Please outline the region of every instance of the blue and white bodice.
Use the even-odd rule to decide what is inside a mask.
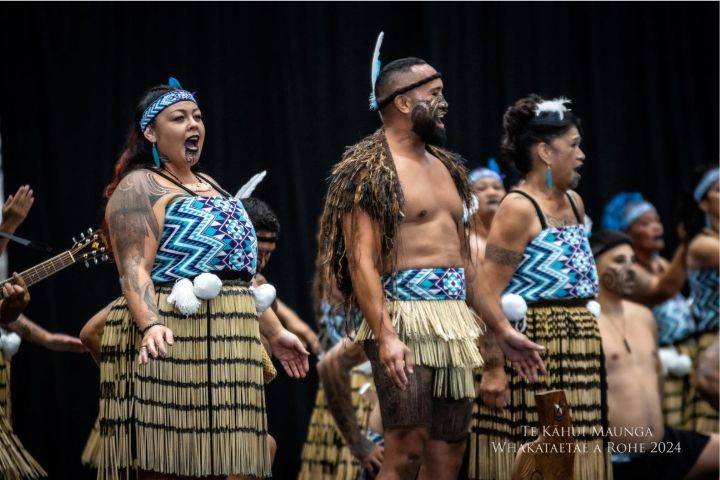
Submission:
[[[595,262],[582,224],[559,227],[544,228],[526,247],[523,253],[523,257],[504,292],[520,295],[527,303],[542,301],[595,298],[599,290],[598,277]]]
[[[718,270],[714,269],[688,269],[688,277],[691,291],[692,303],[691,310],[696,326],[696,331],[699,333],[717,331],[720,325],[720,316],[719,309],[720,295],[718,290],[720,285],[720,279]]]
[[[658,327],[658,338],[660,346],[669,346],[684,340],[693,334],[695,330],[695,326],[687,300],[679,293],[676,296],[652,308],[652,311]]]
[[[178,200],[169,204],[166,209],[164,226],[151,275],[154,282],[167,282],[185,278],[192,278],[202,273],[229,270],[244,273],[250,278],[255,274],[257,261],[257,242],[255,230],[241,202],[233,198],[195,196]]]

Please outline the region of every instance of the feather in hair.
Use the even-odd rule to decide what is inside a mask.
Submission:
[[[553,112],[558,114],[560,120],[563,120],[565,112],[570,110],[564,105],[572,101],[564,97],[560,97],[550,100],[544,100],[536,105],[535,110],[535,115],[536,117],[543,113],[548,113]]]
[[[375,92],[375,84],[381,69],[381,63],[379,58],[380,54],[380,50],[384,36],[384,32],[380,32],[377,38],[375,47],[371,63],[371,83],[370,106],[370,110],[377,110],[378,108],[377,100]]]
[[[249,197],[253,192],[259,183],[263,180],[266,175],[266,171],[263,171],[253,176],[246,184],[241,187],[235,195],[235,198],[241,200]]]

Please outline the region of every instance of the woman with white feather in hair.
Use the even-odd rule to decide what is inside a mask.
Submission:
[[[592,434],[607,426],[607,406],[603,395],[606,388],[600,337],[596,319],[588,304],[598,294],[598,280],[594,260],[585,234],[583,201],[573,190],[581,179],[578,171],[585,161],[585,155],[581,149],[581,122],[566,105],[571,101],[564,98],[545,100],[534,94],[517,100],[504,114],[501,153],[524,175],[525,184],[507,194],[496,213],[488,237],[484,264],[492,292],[503,299],[505,313],[530,340],[545,347],[541,355],[548,371],[531,385],[513,370],[489,334],[481,336],[481,350],[485,363],[481,386],[482,402],[477,427],[479,442],[470,445],[470,478],[491,479],[510,479],[513,473],[514,461],[523,444],[534,441],[538,431],[538,415],[534,395],[540,391],[563,389],[571,409],[576,440],[573,444],[575,480],[602,480],[611,475],[609,458],[602,437]],[[514,301],[519,312],[517,316],[507,308]]]

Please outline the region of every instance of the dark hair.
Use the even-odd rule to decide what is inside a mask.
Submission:
[[[609,250],[621,245],[626,244],[632,246],[630,237],[624,233],[616,230],[603,230],[592,234],[589,240],[590,245],[593,255],[596,259],[601,255]]]
[[[582,133],[580,119],[570,111],[565,112],[563,120],[545,123],[537,122],[531,122],[535,117],[536,105],[544,100],[536,94],[531,94],[518,100],[505,111],[503,118],[503,132],[500,150],[503,159],[514,166],[524,176],[532,169],[532,160],[530,154],[530,149],[532,145],[542,142],[549,143],[552,139],[565,133],[574,126]]]
[[[707,164],[696,167],[692,170],[689,181],[689,186],[682,194],[679,202],[676,216],[678,223],[684,226],[686,238],[688,242],[701,232],[705,226],[706,218],[706,214],[699,206],[693,195],[696,187],[707,173],[711,170],[718,167],[717,165]],[[703,197],[704,199],[707,195],[706,191]]]
[[[280,232],[280,225],[276,215],[267,203],[257,198],[251,197],[242,200],[242,203],[249,217],[251,222],[256,230],[265,230],[277,234]]]
[[[144,167],[150,167],[154,165],[151,149],[152,145],[144,136],[139,126],[141,118],[145,110],[149,105],[163,94],[177,88],[166,85],[160,85],[151,88],[145,92],[136,106],[133,121],[122,152],[119,157],[114,167],[114,176],[112,180],[104,189],[104,200],[108,200],[123,178],[130,172],[136,169]]]
[[[375,90],[377,101],[380,102],[383,100],[395,90],[400,87],[397,84],[398,75],[409,72],[413,66],[428,64],[425,60],[415,57],[407,57],[392,61],[383,67],[379,74],[375,84]]]

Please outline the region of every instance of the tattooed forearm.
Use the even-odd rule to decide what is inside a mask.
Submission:
[[[30,341],[37,343],[41,343],[42,338],[48,332],[41,327],[33,322],[24,315],[21,314],[16,321],[7,325],[8,329],[18,334],[23,340]]]
[[[324,364],[318,368],[325,394],[328,407],[343,437],[354,456],[358,458],[365,458],[372,450],[373,444],[362,435],[358,422],[352,400],[350,371],[352,367],[362,362],[365,358],[362,349],[350,347],[346,349],[342,344],[329,351],[323,362]]]
[[[158,308],[153,298],[154,294],[154,288],[151,282],[149,282],[144,285],[143,290],[142,297],[148,311],[147,319],[151,322],[157,320],[159,316]]]
[[[515,268],[519,265],[523,258],[523,253],[512,251],[491,243],[486,244],[485,257],[485,261],[493,261],[499,264]]]
[[[504,355],[497,342],[493,331],[486,327],[485,332],[480,338],[480,351],[484,361],[485,368],[490,368],[499,367],[504,365]]]

